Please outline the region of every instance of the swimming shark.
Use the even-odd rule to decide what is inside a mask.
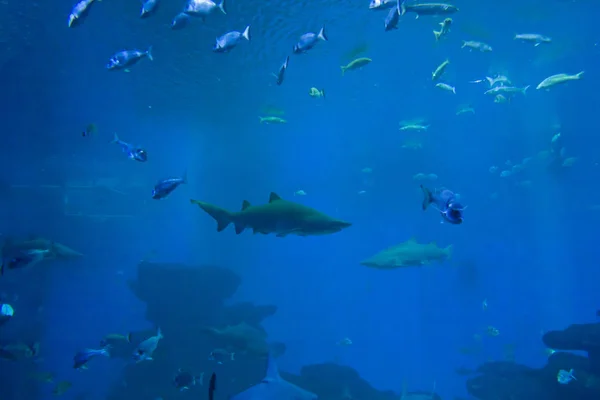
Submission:
[[[270,353],[268,357],[266,375],[261,382],[238,394],[230,398],[230,400],[318,400],[318,395],[303,389],[281,378],[276,362],[273,356]]]
[[[211,204],[192,199],[190,200],[192,204],[196,204],[217,221],[217,231],[221,232],[232,222],[235,227],[236,234],[240,234],[247,228],[251,228],[254,233],[268,234],[273,233],[278,237],[284,237],[288,235],[309,236],[332,234],[350,226],[351,223],[336,219],[307,206],[282,199],[278,194],[271,192],[268,204],[254,206],[244,199],[240,212],[232,212]]]

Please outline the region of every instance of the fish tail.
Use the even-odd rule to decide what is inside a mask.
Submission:
[[[345,66],[341,66],[342,75],[343,77],[346,69],[346,67]]]
[[[165,338],[164,337],[163,335],[160,327],[158,327],[157,330],[157,335],[156,335],[158,338],[159,339]]]
[[[438,41],[439,40],[441,35],[441,31],[435,31],[434,29],[433,33],[435,37],[436,41]]]
[[[125,335],[126,337],[126,341],[129,343],[131,343],[132,339],[132,334],[133,333],[129,332]]]
[[[217,5],[220,10],[221,10],[223,14],[227,14],[225,7],[225,0],[223,0]]]
[[[320,93],[323,98],[325,98],[325,93],[324,89],[322,89],[321,88]]]
[[[522,92],[525,96],[527,90],[530,86],[531,85],[529,85],[525,86],[522,90]]]
[[[242,35],[246,40],[250,41],[250,25],[248,25],[245,29]]]
[[[197,200],[191,199],[190,202],[197,205],[214,219],[217,223],[217,231],[220,232],[224,230],[233,220],[233,216],[231,212],[227,210],[208,203],[202,202]]]
[[[429,189],[428,189],[422,185],[420,185],[420,187],[423,192],[424,198],[423,197],[422,208],[424,210],[426,210],[430,203],[431,204],[433,200],[432,198],[432,195]]]
[[[262,124],[265,120],[265,118],[259,116],[259,122]]]
[[[323,26],[320,30],[318,34],[318,38],[324,41],[328,41],[328,39],[325,33],[325,27]]]
[[[576,79],[581,79],[582,75],[583,77],[584,71],[582,71],[580,72],[575,75]]]
[[[109,143],[114,144],[119,143],[120,141],[120,140],[116,132],[114,134],[113,140]]]
[[[154,60],[152,54],[152,52],[153,46],[149,46],[146,52],[146,54],[149,60],[153,61]]]
[[[401,0],[400,5],[400,15],[402,16],[407,13],[406,12],[405,0]]]
[[[187,184],[188,183],[187,170],[188,169],[186,169],[183,174],[181,179],[183,184]]]

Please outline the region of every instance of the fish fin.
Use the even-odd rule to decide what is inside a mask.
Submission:
[[[403,0],[400,5],[400,15],[402,16],[406,14],[405,0]]]
[[[535,44],[534,47],[537,47],[541,44],[539,42]]]
[[[246,226],[245,224],[240,221],[236,221],[234,222],[235,230],[236,234],[240,234],[241,233],[245,230]]]
[[[191,204],[196,204],[203,210],[213,218],[217,223],[217,231],[220,232],[224,230],[232,222],[232,213],[227,210],[208,203],[207,203],[192,199],[190,199]]]
[[[264,123],[264,122],[266,118],[262,117],[259,116],[259,121],[261,124]]]
[[[187,174],[187,169],[186,169],[183,174],[182,177],[182,182],[183,184],[187,184],[188,183]]]
[[[230,353],[230,357],[231,361],[234,361],[235,359],[235,353]]]
[[[248,25],[245,29],[243,33],[242,34],[242,38],[243,36],[246,40],[250,41],[250,25]]]
[[[438,31],[440,32],[434,30],[433,33],[435,37],[436,41],[438,41],[439,40],[441,35],[441,31]]]
[[[531,85],[528,85],[524,87],[522,91],[522,92],[525,96],[527,90],[530,86]]]
[[[160,327],[158,327],[157,330],[157,334],[156,336],[160,339],[164,338],[164,336],[163,335]]]
[[[128,343],[131,343],[132,335],[131,331],[130,333],[129,331],[126,335],[126,339]]]
[[[227,14],[225,7],[225,0],[222,0],[217,6],[222,12],[223,14]]]
[[[461,48],[467,47],[466,46],[466,41],[464,40],[463,39],[462,44]]]
[[[426,210],[429,205],[432,201],[432,195],[429,189],[426,188],[422,185],[420,185],[420,187],[423,192],[424,198],[423,197],[422,208],[424,210]]]
[[[325,33],[325,27],[323,26],[319,32],[318,34],[318,38],[324,41],[328,41],[328,39]]]
[[[241,210],[243,211],[250,207],[251,205],[250,201],[244,200],[242,204]]]
[[[576,77],[576,79],[581,79],[582,75],[583,77],[584,71],[582,71],[580,72],[575,75]]]
[[[268,355],[268,356],[266,376],[263,380],[263,382],[270,382],[277,381],[281,380],[277,364],[273,355],[270,351]]]
[[[322,97],[325,98],[325,91],[323,88],[320,92]]]
[[[112,144],[119,143],[120,140],[116,132],[115,131],[113,139],[110,143]]]
[[[152,52],[153,46],[149,46],[146,52],[146,54],[149,60],[153,61],[154,60],[153,57]]]
[[[281,197],[277,194],[275,192],[271,192],[270,195],[269,199],[269,203],[271,203],[278,200],[281,200]]]
[[[341,66],[342,75],[343,77],[346,69],[346,67],[345,66]]]
[[[444,249],[444,251],[447,257],[447,260],[451,259],[453,251],[453,246],[452,244],[448,246]]]

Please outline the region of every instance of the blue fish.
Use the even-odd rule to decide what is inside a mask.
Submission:
[[[401,11],[400,8],[400,0],[398,0],[395,8],[390,9],[384,23],[385,29],[385,31],[390,31],[394,29],[397,29],[397,27],[399,20]]]
[[[243,32],[243,33],[236,31],[229,32],[216,39],[216,42],[213,48],[213,52],[221,52],[219,53],[227,52],[237,46],[237,45],[241,40],[243,38],[250,41],[250,37],[249,32],[250,26],[247,26]]]
[[[108,347],[105,347],[101,349],[85,349],[76,353],[74,357],[74,363],[73,368],[78,369],[85,369],[87,363],[93,358],[100,355],[110,357],[110,355],[108,351]]]
[[[162,199],[166,197],[178,187],[179,185],[187,183],[187,171],[182,177],[176,178],[169,178],[158,182],[155,186],[152,192],[152,198],[158,200]]]
[[[568,370],[570,371],[562,370],[563,369],[559,370],[557,376],[557,380],[559,384],[566,384],[570,383],[573,379],[577,380],[574,375],[573,376],[574,370],[572,369]]]
[[[153,360],[153,354],[157,347],[159,342],[163,337],[162,333],[159,327],[156,335],[146,339],[140,343],[134,351],[132,356],[135,361],[138,362],[146,360]]]
[[[110,142],[113,144],[118,144],[121,148],[124,153],[131,159],[136,161],[143,162],[147,161],[147,152],[143,149],[132,145],[119,139],[118,135],[115,132],[114,139]]]
[[[158,0],[144,0],[142,6],[140,16],[140,18],[146,18],[155,12],[157,8],[158,4]]]
[[[82,0],[75,5],[72,10],[69,16],[68,21],[68,27],[75,27],[81,24],[88,14],[91,6],[95,0]]]
[[[183,12],[182,12],[175,16],[175,17],[172,22],[171,27],[172,30],[180,30],[184,28],[188,23],[191,17],[187,14]]]
[[[325,34],[324,27],[322,27],[318,34],[314,33],[306,33],[300,37],[298,43],[294,46],[293,51],[296,54],[304,53],[313,48],[320,40],[325,41],[329,41]]]
[[[424,195],[422,206],[424,211],[432,203],[445,220],[452,224],[461,224],[463,221],[463,212],[466,207],[463,207],[458,201],[457,195],[453,192],[444,188],[434,190],[433,192],[422,185],[420,186]]]
[[[223,14],[227,14],[225,8],[225,0],[223,0],[218,4],[211,0],[188,0],[183,12],[189,15],[194,17],[198,17],[204,20],[208,15],[216,11],[216,10],[220,10]]]
[[[119,70],[126,69],[132,66],[142,59],[147,57],[151,61],[153,60],[152,51],[152,45],[146,51],[134,50],[127,50],[121,51],[113,55],[106,66],[107,70]]]
[[[289,56],[287,56],[283,64],[281,65],[277,74],[273,74],[276,78],[276,84],[280,86],[283,82],[285,77],[285,73],[287,69],[289,61]]]

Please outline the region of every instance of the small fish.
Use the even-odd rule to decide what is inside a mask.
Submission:
[[[562,164],[563,167],[572,167],[575,163],[577,161],[577,157],[569,157],[564,160]]]
[[[397,2],[396,7],[390,9],[384,21],[384,25],[386,33],[388,31],[390,31],[396,29],[399,22],[400,16],[400,0],[397,0]]]
[[[71,388],[72,384],[71,382],[67,381],[62,381],[57,383],[52,392],[55,396],[59,396],[64,394],[67,390]]]
[[[172,22],[171,27],[172,30],[180,30],[184,28],[188,23],[191,17],[187,14],[183,12],[182,12],[175,16],[175,17]]]
[[[309,50],[313,48],[320,40],[325,41],[329,41],[325,33],[325,27],[323,26],[318,34],[312,33],[306,33],[301,36],[298,42],[293,49],[294,54],[298,54],[305,53]]]
[[[182,391],[187,390],[191,387],[196,385],[196,383],[200,383],[200,385],[203,385],[203,377],[204,373],[201,374],[201,376],[195,376],[188,372],[179,369],[173,380],[173,384],[178,390]]]
[[[557,133],[554,135],[553,136],[551,140],[551,144],[555,144],[560,138],[561,137],[561,133]]]
[[[4,275],[5,269],[14,269],[27,268],[37,264],[43,260],[45,256],[50,254],[50,249],[28,249],[26,250],[21,250],[9,251],[3,255],[2,263],[0,266],[0,275]]]
[[[96,134],[98,129],[97,130],[97,125],[93,123],[89,123],[91,124],[88,124],[82,134],[83,137],[87,137],[92,136]]]
[[[568,371],[562,369],[558,371],[557,376],[557,382],[560,384],[567,384],[571,382],[573,380],[577,380],[574,375],[574,371],[575,370],[571,369]]]
[[[152,198],[158,200],[165,198],[176,189],[179,185],[183,184],[187,184],[187,172],[181,177],[177,177],[169,178],[159,181],[155,186],[152,192]]]
[[[497,95],[496,95],[494,99],[494,103],[495,103],[499,104],[504,103],[511,101],[504,96],[505,95],[499,94]]]
[[[500,333],[498,329],[492,326],[487,326],[489,327],[486,327],[485,331],[488,336],[495,337],[499,335]]]
[[[562,73],[551,76],[543,80],[536,88],[537,90],[542,89],[548,89],[553,86],[571,81],[579,80],[583,77],[584,71],[579,72],[579,73],[571,75]]]
[[[277,74],[274,74],[276,78],[276,84],[280,86],[283,82],[285,77],[285,73],[287,69],[289,61],[289,56],[287,56],[283,64],[281,65]]]
[[[452,224],[461,224],[463,221],[463,214],[462,214],[466,207],[463,207],[458,201],[458,196],[453,192],[444,188],[436,189],[432,191],[421,185],[421,189],[423,193],[424,197],[422,204],[422,209],[426,210],[429,205],[433,204],[440,213],[444,220],[445,220]]]
[[[294,191],[294,196],[305,196],[307,193],[303,190],[299,190],[295,192]]]
[[[435,86],[443,90],[451,92],[455,94],[456,94],[456,90],[455,87],[445,83],[437,83]]]
[[[204,20],[207,16],[216,11],[219,10],[224,14],[227,14],[225,8],[225,2],[224,0],[219,3],[218,4],[211,0],[189,0],[185,7],[183,12],[191,16],[200,18]]]
[[[496,84],[507,85],[507,86],[512,84],[508,77],[507,77],[503,75],[498,75],[495,77],[485,77],[490,87],[491,88],[495,86]]]
[[[159,327],[156,335],[146,339],[139,344],[133,353],[132,357],[136,362],[140,362],[146,360],[152,360],[153,354],[157,347],[159,342],[163,337],[162,333]]]
[[[143,1],[141,10],[140,14],[140,18],[146,18],[148,17],[156,11],[159,1],[160,0],[147,0]]]
[[[549,37],[543,35],[537,34],[517,34],[514,36],[514,40],[520,40],[524,42],[527,42],[534,43],[534,47],[538,46],[542,43],[551,43],[552,39]]]
[[[404,15],[408,12],[412,12],[417,14],[416,17],[417,19],[421,15],[445,15],[455,13],[459,11],[459,9],[453,5],[449,4],[441,3],[428,3],[406,4],[406,0],[402,0],[401,7],[401,15]]]
[[[390,8],[391,8],[397,5],[397,0],[371,0],[369,5],[369,9],[374,10],[384,10]]]
[[[427,130],[430,125],[414,124],[406,124],[402,125],[402,123],[399,129],[401,131],[427,131]]]
[[[445,71],[447,67],[450,63],[448,59],[446,60],[438,66],[434,72],[432,72],[432,79],[433,81],[437,80],[442,76]]]
[[[318,89],[315,87],[311,87],[309,91],[309,95],[314,98],[324,98],[325,96],[325,94],[324,89]]]
[[[250,26],[248,25],[243,32],[233,31],[227,33],[220,37],[216,39],[216,42],[213,48],[213,52],[218,52],[220,53],[227,52],[237,46],[237,45],[241,40],[243,38],[250,42]]]
[[[109,334],[104,336],[104,337],[100,342],[101,347],[105,347],[115,342],[122,342],[131,343],[131,339],[132,335],[131,333],[128,333],[124,335],[122,334]]]
[[[459,115],[468,113],[475,114],[475,110],[472,106],[468,105],[464,105],[466,106],[462,106],[457,110],[456,115]]]
[[[87,16],[89,12],[91,6],[96,0],[83,0],[75,4],[68,18],[68,27],[72,28],[82,24],[84,20]]]
[[[484,299],[482,303],[482,310],[485,311],[488,309],[488,304],[487,299]]]
[[[119,145],[124,153],[131,159],[136,161],[143,162],[147,161],[147,152],[143,149],[132,145],[119,139],[118,135],[115,132],[114,137],[110,144],[115,144]]]
[[[236,360],[235,359],[235,354],[234,352],[230,352],[227,350],[219,348],[212,350],[209,355],[208,360],[215,361],[219,364],[223,364],[223,361],[227,360],[232,361]]]
[[[259,117],[259,120],[262,125],[262,123],[271,124],[284,124],[288,122],[284,119],[279,117],[273,116],[267,116],[265,117]]]
[[[477,41],[464,41],[464,39],[461,48],[467,48],[471,50],[478,50],[481,52],[490,52],[492,51],[492,47],[485,43]]]
[[[143,58],[147,58],[152,61],[153,60],[152,51],[152,45],[146,51],[134,50],[125,50],[117,53],[113,55],[106,66],[106,69],[111,70],[123,70],[127,69],[135,64]]]
[[[452,24],[453,20],[451,18],[447,18],[439,24],[441,27],[439,31],[433,31],[436,41],[439,41],[443,36],[447,35],[450,31],[450,27]]]
[[[498,171],[498,167],[496,166],[492,166],[489,168],[489,172],[493,174],[497,172]]]
[[[339,346],[349,346],[353,344],[352,340],[347,337],[346,337],[335,343]]]
[[[342,76],[344,76],[345,71],[349,71],[359,69],[367,65],[372,61],[370,58],[362,57],[354,60],[349,63],[345,66],[341,66]]]
[[[74,357],[74,361],[73,368],[76,369],[80,369],[84,366],[93,358],[100,355],[110,357],[107,347],[100,349],[85,349],[76,353]]]
[[[530,86],[529,85],[522,88],[515,87],[509,86],[497,86],[490,89],[484,92],[484,94],[491,95],[495,96],[499,94],[505,94],[512,95],[518,93],[525,95],[527,90]]]

